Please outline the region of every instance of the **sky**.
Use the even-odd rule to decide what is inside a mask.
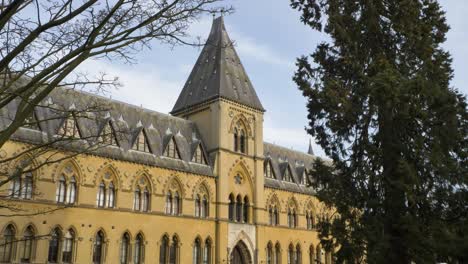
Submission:
[[[235,12],[225,17],[225,25],[231,38],[235,43],[238,54],[266,111],[264,118],[264,141],[301,151],[307,151],[310,137],[306,132],[307,118],[306,101],[292,80],[295,69],[295,61],[297,57],[311,53],[319,43],[327,40],[326,36],[303,25],[299,20],[299,13],[289,7],[289,0],[228,0],[224,3],[234,6]],[[183,46],[171,47],[154,41],[149,49],[141,51],[136,57],[136,64],[124,64],[118,61],[92,60],[81,67],[88,73],[103,72],[118,77],[123,86],[109,93],[108,97],[164,113],[170,112],[202,48]],[[461,0],[439,0],[446,13],[448,23],[451,27],[444,47],[452,54],[455,76],[451,85],[468,95],[468,21],[464,15],[468,13],[468,4]],[[206,16],[193,25],[189,31],[191,36],[206,39],[211,28],[212,16]],[[315,154],[325,156],[320,147],[312,142]]]

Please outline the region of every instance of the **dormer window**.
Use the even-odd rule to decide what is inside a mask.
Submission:
[[[39,126],[38,119],[35,112],[34,111],[24,120],[23,127],[35,130],[41,130]]]
[[[271,166],[271,162],[270,161],[266,161],[265,164],[264,173],[264,177],[269,178],[274,178],[274,174]]]
[[[164,152],[164,156],[177,159],[180,159],[180,157],[178,149],[176,144],[174,138],[171,138]]]
[[[111,121],[108,121],[104,127],[101,133],[100,138],[100,142],[103,144],[108,145],[119,146],[116,137],[115,131],[112,125]]]
[[[291,170],[289,166],[288,166],[285,171],[283,179],[288,182],[293,182]]]
[[[72,114],[70,114],[65,120],[62,126],[59,130],[59,135],[66,137],[75,138],[79,138],[81,137],[81,133],[76,120],[75,116]]]
[[[147,138],[145,133],[144,130],[141,130],[136,139],[133,145],[132,149],[138,151],[151,153],[151,151],[149,147]]]
[[[304,168],[304,171],[301,178],[301,184],[303,185],[307,185],[307,172]]]
[[[193,156],[192,161],[193,162],[202,164],[207,165],[207,162],[200,143],[198,145]]]

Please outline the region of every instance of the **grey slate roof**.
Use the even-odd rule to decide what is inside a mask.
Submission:
[[[316,194],[312,187],[308,187],[300,183],[300,178],[303,174],[305,169],[308,172],[313,171],[313,163],[317,157],[309,154],[293,150],[270,143],[264,142],[264,151],[265,161],[270,163],[275,178],[265,178],[265,186],[276,189],[284,190],[308,194]],[[291,176],[294,182],[295,183],[284,181],[283,178],[284,174],[288,167],[291,169]],[[307,173],[307,180],[312,183],[315,180],[310,173]]]
[[[253,108],[258,110],[265,111],[242,64],[226,31],[222,16],[214,20],[210,34],[206,43],[188,79],[173,108],[171,113],[175,114],[193,106],[218,98],[224,98]]]
[[[55,111],[51,108],[64,109],[76,108],[76,110],[87,109],[99,104],[98,110],[87,114],[90,118],[86,118],[82,112],[76,119],[81,136],[84,140],[74,141],[63,148],[78,151],[89,145],[97,143],[98,138],[106,124],[110,122],[112,126],[118,133],[117,141],[119,146],[106,146],[93,150],[92,154],[116,159],[183,171],[209,176],[213,176],[213,171],[211,166],[191,162],[197,145],[202,143],[202,149],[205,150],[204,144],[196,126],[193,122],[165,114],[141,108],[136,106],[90,94],[62,88],[56,88],[43,105],[35,107],[35,113],[38,120],[47,120],[39,122],[40,130],[21,128],[13,135],[12,139],[24,142],[39,144],[52,141],[65,121],[64,112]],[[0,129],[4,129],[10,122],[16,111],[18,101],[14,101],[0,110]],[[138,135],[143,129],[145,133],[152,153],[137,151],[131,149]],[[162,156],[163,151],[173,136],[182,159],[174,159]],[[210,163],[209,156],[204,153]]]

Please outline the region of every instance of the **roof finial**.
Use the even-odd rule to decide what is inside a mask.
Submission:
[[[307,153],[311,155],[314,155],[314,152],[312,146],[311,139],[309,139],[309,148]]]

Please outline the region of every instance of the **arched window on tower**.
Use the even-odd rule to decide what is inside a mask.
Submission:
[[[209,204],[208,199],[206,195],[204,195],[202,200],[201,209],[201,217],[204,218],[208,217],[209,215]]]
[[[171,214],[172,212],[172,194],[169,190],[166,195],[165,212],[167,214]]]
[[[247,196],[244,197],[243,210],[243,221],[244,223],[248,223],[249,221],[249,209],[250,205],[249,204],[249,200]]]
[[[242,199],[240,195],[238,195],[236,199],[236,220],[237,222],[241,222],[242,220],[242,214],[243,208]]]
[[[234,221],[235,219],[235,202],[234,195],[232,194],[230,194],[229,199],[229,219],[230,221]]]
[[[234,150],[236,153],[239,149],[239,144],[238,139],[239,137],[237,128],[235,128],[234,131],[233,140]]]
[[[173,208],[172,214],[175,215],[179,215],[180,213],[180,200],[179,193],[176,191],[174,195],[173,201],[173,205],[172,210]]]
[[[196,195],[195,202],[195,217],[200,217],[201,204],[200,197],[199,195]]]
[[[243,128],[240,132],[240,144],[239,142],[240,148],[240,152],[243,153],[247,153],[246,136],[244,131]]]

